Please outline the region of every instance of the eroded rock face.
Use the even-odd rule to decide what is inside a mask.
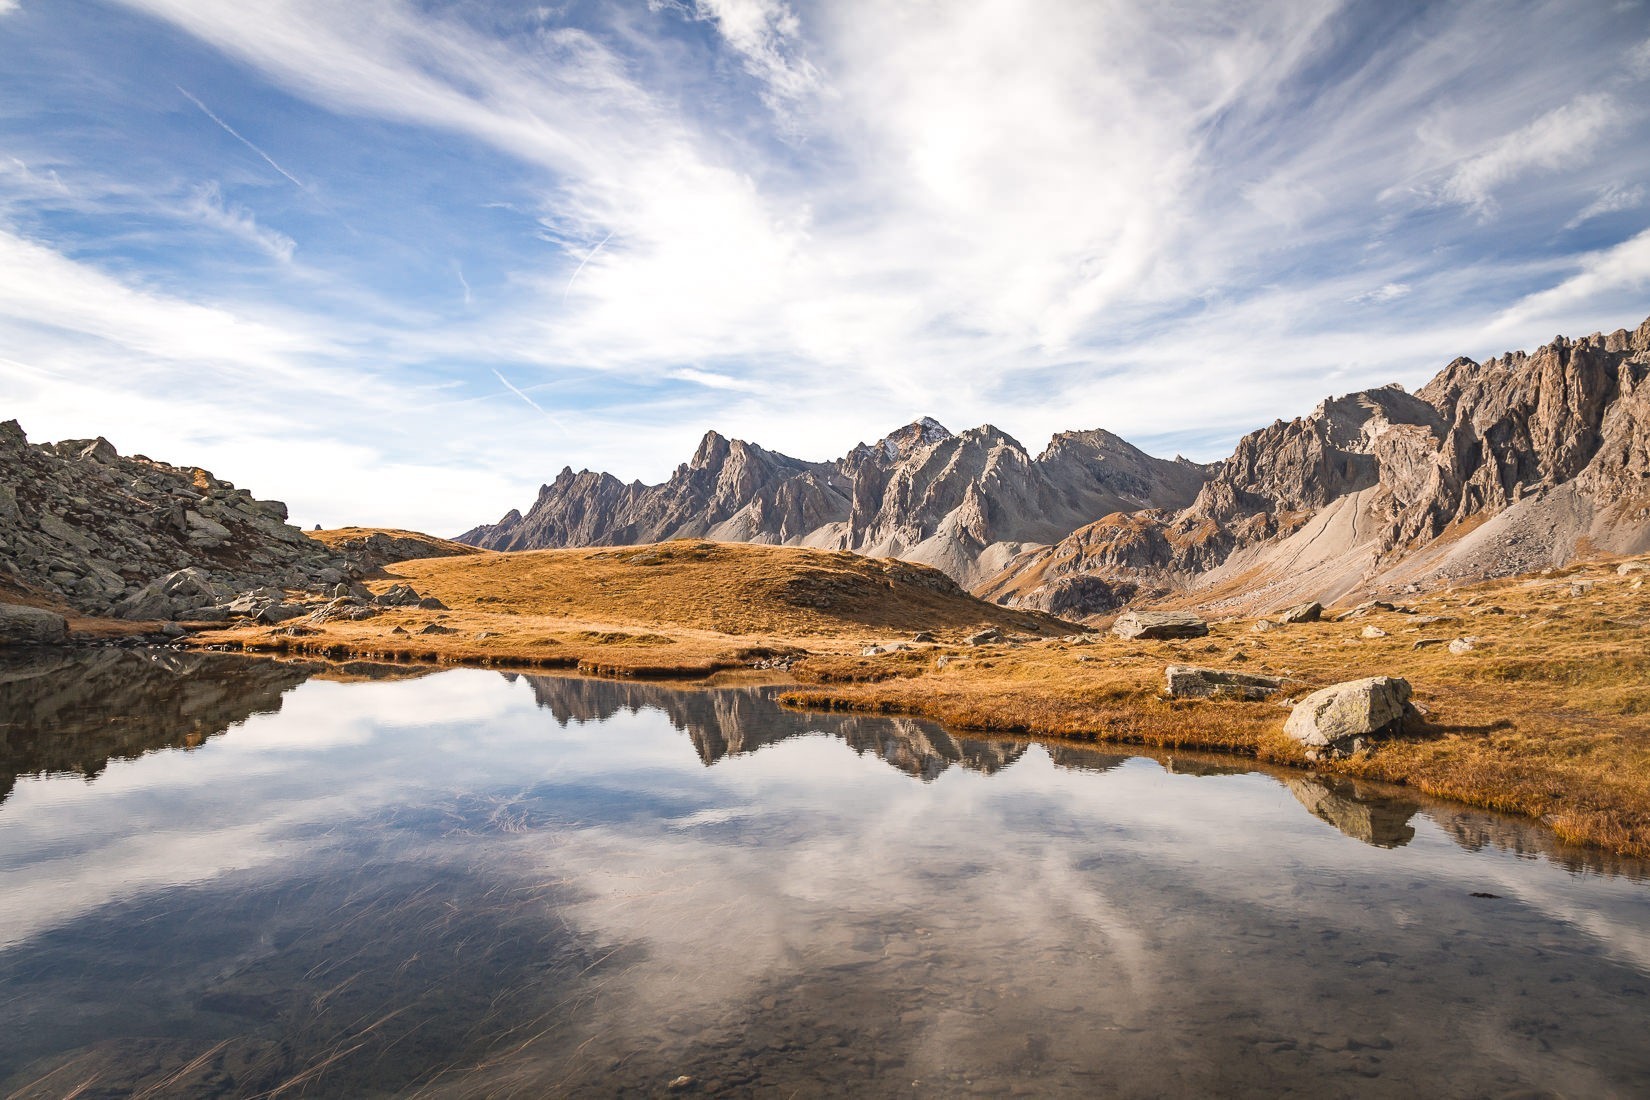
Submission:
[[[832,462],[809,463],[710,432],[691,459],[661,485],[625,484],[605,473],[563,471],[525,514],[516,511],[459,537],[465,543],[502,550],[652,542],[675,538],[699,538],[845,549],[934,565],[965,584],[995,570],[1024,544],[1050,542],[1097,516],[1119,510],[1178,507],[1190,502],[1209,471],[1191,462],[1154,459],[1107,432],[1062,433],[1036,458],[1011,437],[988,424],[955,436],[932,419],[923,419]]]
[[[1400,732],[1410,708],[1411,687],[1407,681],[1399,677],[1377,676],[1333,685],[1312,693],[1294,707],[1285,725],[1284,733],[1310,749],[1344,752],[1355,748],[1359,739],[1390,735]]]
[[[1393,385],[1327,400],[1307,416],[1277,423],[1245,436],[1186,508],[1179,511],[1139,511],[1102,517],[1048,546],[1027,552],[982,586],[982,591],[1026,603],[1079,575],[1141,590],[1189,590],[1242,577],[1248,591],[1329,598],[1432,579],[1483,579],[1560,565],[1586,552],[1642,553],[1650,542],[1650,320],[1636,329],[1574,340],[1560,337],[1533,353],[1516,352],[1481,363],[1458,358],[1414,396]],[[1422,554],[1442,537],[1490,517],[1499,521],[1439,556]]]
[[[348,564],[286,522],[287,510],[280,502],[262,501],[201,469],[176,467],[141,456],[122,457],[107,440],[73,440],[33,446],[15,420],[0,424],[0,578],[58,598],[80,611],[139,619],[172,619],[193,608],[216,605],[235,592],[259,586],[304,588],[316,586],[324,576],[341,577]]]

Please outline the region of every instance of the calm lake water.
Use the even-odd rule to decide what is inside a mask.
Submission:
[[[788,713],[759,690],[711,691],[481,671],[339,670],[210,655],[104,651],[0,659],[0,1096],[546,1096],[681,1095],[1644,1096],[1650,1091],[1650,895],[1642,866],[1564,849],[1532,825],[1301,774],[1271,775],[1226,762],[959,738],[925,722]]]

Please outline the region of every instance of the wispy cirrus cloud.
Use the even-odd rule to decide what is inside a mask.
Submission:
[[[207,182],[195,190],[191,196],[189,206],[205,225],[242,239],[284,263],[291,261],[297,243],[292,238],[273,230],[260,226],[251,211],[243,206],[227,203],[222,195],[220,186],[215,182]]]
[[[1644,206],[1647,194],[1645,185],[1639,184],[1627,186],[1612,184],[1598,190],[1595,198],[1566,224],[1564,228],[1571,229],[1592,219],[1610,214],[1639,209]]]
[[[1493,192],[1528,173],[1554,171],[1568,162],[1588,162],[1619,114],[1614,99],[1605,93],[1584,94],[1501,137],[1461,162],[1446,182],[1442,190],[1445,198],[1484,211],[1493,210]]]
[[[1519,311],[1591,271],[1617,271],[1650,175],[1650,125],[1628,16],[1526,0],[1515,15],[1482,0],[1421,10],[1270,0],[1249,5],[804,3],[787,0],[708,0],[576,13],[398,2],[122,0],[115,8],[165,66],[131,66],[120,96],[137,130],[174,122],[165,139],[118,149],[99,131],[68,154],[49,127],[15,135],[33,181],[0,170],[0,199],[27,241],[137,294],[163,285],[171,303],[259,318],[277,301],[289,331],[316,337],[272,352],[282,369],[371,387],[395,414],[303,430],[319,446],[352,429],[393,461],[411,440],[502,490],[498,469],[511,464],[525,479],[568,463],[662,477],[707,426],[822,458],[925,412],[956,426],[993,420],[1035,444],[1053,430],[1101,424],[1135,439],[1217,458],[1237,433],[1340,389],[1415,377],[1460,353],[1479,354],[1646,311],[1632,278],[1606,277]],[[153,328],[119,310],[51,326],[67,359],[124,346],[182,388],[202,358],[154,346]],[[50,197],[48,171],[114,176],[132,195]],[[346,237],[292,194],[335,201],[362,230]],[[553,384],[564,431],[546,432],[530,396]],[[237,241],[235,266],[187,234]],[[222,127],[260,159],[225,160]],[[31,355],[53,354],[35,325]]]

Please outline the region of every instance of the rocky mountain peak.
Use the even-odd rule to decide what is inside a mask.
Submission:
[[[731,449],[730,441],[715,430],[709,430],[704,435],[694,454],[687,464],[688,468],[699,470],[707,469],[720,464],[725,461]]]
[[[900,463],[922,448],[954,438],[953,434],[935,419],[925,416],[889,433],[873,444],[859,444],[847,457],[848,461],[874,460],[885,463]]]

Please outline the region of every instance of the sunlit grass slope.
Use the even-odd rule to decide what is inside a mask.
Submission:
[[[1037,636],[1076,629],[1050,617],[1005,609],[970,597],[937,569],[840,552],[741,544],[677,541],[640,547],[552,550],[413,560],[390,565],[370,586],[379,591],[402,582],[446,605],[449,610],[398,609],[364,621],[334,621],[293,633],[277,628],[248,628],[211,635],[208,639],[299,652],[531,665],[642,675],[698,675],[813,649],[853,649],[876,641],[928,631],[960,641],[963,634],[991,626]]]

